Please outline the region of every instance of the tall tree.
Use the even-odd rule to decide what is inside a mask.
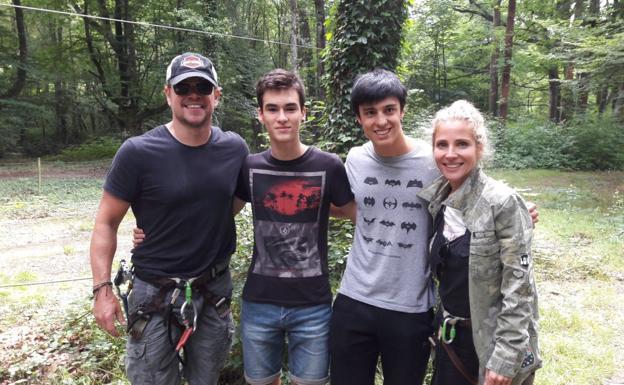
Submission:
[[[298,23],[298,19],[297,0],[290,0],[290,26],[291,30],[290,33],[291,61],[291,65],[294,71],[298,72],[299,68],[298,47],[298,33],[297,29]]]
[[[27,73],[26,68],[26,63],[28,55],[27,35],[24,20],[23,10],[21,8],[21,0],[13,0],[12,2],[16,7],[14,8],[15,12],[15,25],[19,44],[18,49],[18,62],[15,79],[12,85],[4,93],[0,94],[0,99],[4,99],[13,98],[19,95],[25,86]]]
[[[324,67],[323,62],[321,59],[321,53],[325,48],[326,44],[325,31],[325,0],[314,0],[315,17],[316,43],[317,51],[316,49],[317,67],[316,84],[315,88],[317,91],[317,98],[323,99],[325,94],[324,92],[324,88],[320,86],[320,80],[324,73]]]
[[[501,77],[501,97],[499,109],[500,117],[503,121],[507,119],[509,108],[509,101],[511,77],[512,61],[513,45],[514,29],[516,9],[516,0],[509,0],[508,7],[505,37],[504,58],[504,65]]]
[[[84,17],[85,40],[92,63],[96,70],[96,75],[108,100],[100,106],[117,122],[119,130],[134,133],[138,132],[142,127],[143,120],[166,109],[166,104],[161,101],[159,105],[149,106],[141,103],[141,93],[142,89],[140,68],[137,59],[135,30],[133,23],[135,19],[134,8],[130,5],[129,0],[114,0],[111,13],[108,3],[104,0],[96,0],[97,16],[103,18],[98,21]],[[100,53],[95,44],[93,31],[97,32],[104,40],[112,51],[115,69],[113,77],[106,69],[108,58]],[[83,12],[89,15],[91,0],[85,0]]]
[[[490,86],[488,102],[488,111],[493,116],[498,116],[498,99],[499,95],[498,66],[500,51],[500,42],[498,36],[498,30],[501,25],[501,16],[500,9],[502,0],[496,0],[494,4],[492,28],[493,32],[493,40],[492,38],[493,45],[489,68],[490,82]]]
[[[327,71],[325,79],[328,91],[328,101],[326,134],[334,146],[333,151],[344,153],[349,148],[364,141],[362,130],[357,127],[355,119],[350,109],[350,92],[354,78],[359,74],[380,67],[393,70],[397,65],[402,39],[402,28],[407,16],[406,2],[402,0],[380,0],[373,2],[362,0],[339,0],[336,5],[333,22],[332,36],[329,41],[325,64]]]

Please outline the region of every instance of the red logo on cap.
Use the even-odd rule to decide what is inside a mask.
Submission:
[[[191,68],[195,68],[203,66],[202,60],[199,57],[195,56],[188,56],[183,59],[181,66],[183,66]]]

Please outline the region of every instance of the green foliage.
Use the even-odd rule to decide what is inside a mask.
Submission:
[[[566,127],[548,122],[538,121],[531,119],[525,119],[518,122],[508,123],[507,127],[495,122],[490,126],[492,140],[495,144],[494,166],[504,168],[553,168],[557,169],[568,168],[574,160],[568,156],[563,155],[574,145],[567,133]]]
[[[491,47],[488,43],[491,38],[488,26],[480,17],[467,17],[457,12],[453,8],[458,6],[458,2],[450,0],[426,0],[414,5],[410,19],[405,28],[405,40],[401,54],[399,71],[409,89],[422,89],[422,97],[427,105],[434,104],[445,105],[462,98],[469,99],[481,106],[487,95],[488,86],[487,68]],[[483,8],[488,8],[484,3]]]
[[[64,149],[57,155],[49,158],[50,160],[65,161],[71,162],[78,161],[88,161],[106,159],[112,159],[120,146],[122,141],[119,137],[109,136],[102,136],[89,140],[82,144]]]
[[[352,242],[355,228],[353,224],[348,220],[340,220],[331,218],[330,221],[330,225],[328,237],[328,264],[330,275],[330,283],[333,289],[337,289],[344,270],[346,267],[346,262]]]
[[[43,103],[38,103],[34,101],[27,101],[8,99],[4,100],[0,99],[0,113],[2,113],[2,119],[0,119],[0,158],[10,152],[18,152],[21,146],[23,152],[30,156],[38,156],[50,153],[56,150],[57,146],[50,137],[46,136],[43,128],[49,126],[53,116]]]
[[[492,128],[496,150],[494,161],[495,167],[516,168],[545,168],[583,170],[624,170],[624,154],[621,150],[624,146],[624,138],[621,134],[621,126],[614,119],[607,117],[594,117],[588,116],[563,124],[556,124],[549,122],[544,122],[531,117],[515,122],[510,122],[506,128],[495,123]]]
[[[325,135],[333,145],[332,152],[345,153],[352,146],[360,144],[364,141],[363,133],[356,123],[355,117],[350,108],[350,92],[354,79],[358,74],[366,72],[378,67],[392,70],[396,67],[402,39],[402,28],[407,16],[406,2],[402,0],[381,0],[373,2],[361,0],[340,0],[334,7],[331,36],[325,54],[326,68],[327,72],[324,78],[324,83],[329,91],[328,96],[327,124],[325,130]]]
[[[115,384],[124,385],[128,383],[123,372],[123,355],[125,348],[124,339],[112,337],[98,327],[93,318],[89,316],[91,303],[86,302],[79,307],[75,307],[60,316],[50,320],[48,324],[40,325],[39,330],[32,332],[30,345],[20,346],[4,357],[11,359],[0,367],[0,378],[9,382],[51,384],[57,385],[68,384],[100,385],[107,384]]]
[[[618,330],[609,326],[624,321],[624,309],[621,292],[621,274],[624,268],[624,205],[621,197],[624,172],[619,171],[601,172],[564,172],[549,170],[489,170],[488,175],[504,180],[516,188],[521,188],[526,199],[537,203],[540,211],[540,220],[534,231],[533,254],[536,265],[535,271],[539,294],[540,314],[540,348],[545,361],[544,366],[538,373],[540,384],[550,385],[607,383],[623,369],[621,361],[616,358],[622,347],[612,342],[618,340]],[[587,344],[588,335],[594,343]]]

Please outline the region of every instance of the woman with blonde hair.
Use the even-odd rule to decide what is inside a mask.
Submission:
[[[480,164],[487,151],[487,131],[482,114],[469,102],[460,100],[438,112],[432,122],[433,130],[432,138],[434,158],[442,176],[420,192],[420,196],[430,202],[429,211],[434,219],[433,234],[430,245],[431,267],[437,282],[441,302],[437,317],[438,331],[432,385],[483,384],[487,385],[532,384],[535,372],[541,365],[537,341],[537,299],[531,250],[532,220],[524,201],[513,189],[485,175]]]

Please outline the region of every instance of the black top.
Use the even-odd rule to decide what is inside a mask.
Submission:
[[[230,257],[236,246],[235,227],[232,212],[232,203],[237,181],[237,175],[248,153],[247,146],[240,136],[232,132],[224,132],[214,126],[209,141],[203,145],[194,147],[182,144],[173,137],[165,126],[159,126],[142,135],[126,140],[116,154],[104,185],[106,191],[130,204],[139,228],[143,229],[146,235],[145,241],[133,250],[132,261],[138,276],[147,281],[161,277],[174,277],[189,278],[201,275],[214,263]]]
[[[238,197],[252,204],[254,227],[254,247],[252,260],[243,292],[243,300],[274,304],[282,306],[300,306],[331,302],[327,262],[327,234],[330,202],[339,207],[353,200],[344,166],[337,156],[310,147],[301,157],[290,161],[281,161],[271,156],[270,150],[249,156],[241,172],[241,188],[237,192]]]
[[[442,206],[434,221],[434,226],[435,232],[432,245],[431,252],[432,267],[435,275],[439,282],[438,290],[441,301],[445,309],[454,316],[465,318],[470,318],[469,294],[468,281],[469,275],[469,259],[470,233],[467,229],[463,235],[449,242],[443,235],[445,206]]]

